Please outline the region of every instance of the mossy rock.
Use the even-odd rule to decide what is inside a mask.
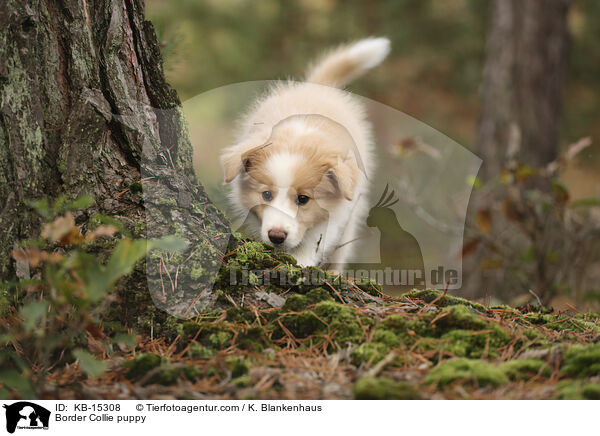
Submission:
[[[442,387],[455,382],[475,386],[490,386],[495,388],[507,383],[508,379],[503,370],[485,361],[468,359],[461,358],[444,362],[431,370],[425,379],[425,384],[434,384]]]
[[[418,400],[422,398],[419,392],[412,386],[408,384],[395,381],[385,377],[376,377],[366,376],[358,379],[354,386],[353,390],[354,398],[358,400]]]

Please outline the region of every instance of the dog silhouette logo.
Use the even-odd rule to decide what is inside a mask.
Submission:
[[[25,401],[21,401],[8,405],[4,405],[6,417],[6,428],[9,433],[14,433],[17,428],[22,429],[48,429],[50,416],[51,412],[45,408],[34,403]]]

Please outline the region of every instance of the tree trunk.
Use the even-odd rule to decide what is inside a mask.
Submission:
[[[67,193],[70,197],[87,192],[94,197],[95,204],[77,217],[77,222],[83,224],[96,212],[116,217],[129,229],[145,229],[149,237],[177,233],[189,242],[192,247],[205,244],[220,248],[227,244],[230,232],[225,219],[211,204],[201,186],[196,184],[192,166],[192,150],[176,94],[165,81],[159,49],[152,24],[144,20],[142,0],[2,0],[0,7],[0,278],[14,278],[15,266],[9,254],[16,242],[39,234],[40,220],[26,204],[26,200]],[[196,289],[193,295],[185,295],[185,301],[195,301],[191,314],[215,302],[212,288]],[[166,272],[148,264],[148,280],[145,274],[135,274],[128,284],[129,289],[147,289],[147,279],[150,283]],[[192,281],[188,270],[179,272],[178,282],[182,286]],[[139,301],[129,300],[123,311],[140,312]],[[195,251],[186,260],[203,262],[201,251]]]
[[[507,152],[522,163],[537,166],[546,164],[557,158],[558,138],[563,78],[567,56],[568,35],[567,16],[570,0],[494,0],[492,6],[492,17],[485,64],[482,91],[482,108],[476,143],[476,148],[483,161],[483,179],[488,180],[498,175],[506,162]]]

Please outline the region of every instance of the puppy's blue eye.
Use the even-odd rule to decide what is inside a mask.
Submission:
[[[305,195],[298,195],[296,201],[297,204],[300,205],[305,205],[310,199],[311,198]]]
[[[265,191],[263,192],[262,193],[262,197],[265,201],[269,202],[273,199],[271,191]]]

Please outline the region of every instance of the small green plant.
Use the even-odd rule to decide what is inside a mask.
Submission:
[[[134,345],[134,338],[127,334],[109,338],[102,329],[102,314],[113,300],[111,293],[119,279],[128,274],[150,249],[176,251],[184,249],[184,242],[174,237],[167,237],[157,240],[132,239],[124,229],[109,218],[96,216],[98,224],[93,230],[84,231],[75,222],[73,211],[89,207],[93,201],[88,195],[69,202],[62,196],[51,205],[46,199],[30,203],[45,220],[39,239],[27,241],[12,252],[18,268],[28,270],[30,278],[1,286],[11,289],[4,316],[0,321],[4,333],[0,335],[0,343],[5,346],[0,352],[0,397],[5,397],[15,391],[21,398],[39,397],[48,390],[46,375],[51,368],[59,367],[62,363],[76,361],[83,372],[90,377],[96,377],[106,370],[106,364],[95,357],[87,348],[92,343],[94,351],[105,355],[111,352],[113,343]],[[103,261],[99,254],[107,256]]]

